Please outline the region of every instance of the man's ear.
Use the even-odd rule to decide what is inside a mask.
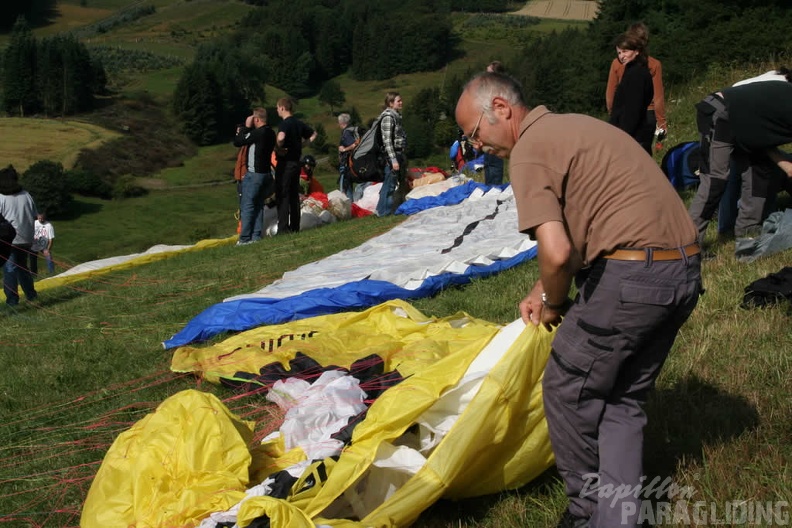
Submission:
[[[512,114],[512,109],[510,104],[503,98],[499,96],[495,96],[492,101],[492,106],[493,112],[503,119],[509,119]]]

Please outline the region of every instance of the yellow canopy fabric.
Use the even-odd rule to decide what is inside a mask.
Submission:
[[[86,279],[95,278],[113,271],[124,270],[172,257],[183,252],[198,251],[234,243],[239,238],[235,235],[222,239],[208,239],[200,241],[193,245],[176,249],[171,249],[160,251],[151,251],[162,246],[156,246],[148,251],[132,256],[111,257],[81,264],[74,267],[85,271],[70,270],[52,277],[45,278],[36,282],[35,286],[38,292],[75,283]]]
[[[83,507],[80,524],[82,528],[134,526],[138,528],[158,527],[195,526],[212,512],[226,509],[242,499],[249,480],[251,457],[248,446],[252,438],[253,424],[236,418],[214,395],[189,389],[168,398],[151,414],[145,417],[117,438],[109,450],[93,482]]]
[[[519,320],[504,328],[462,313],[444,318],[428,318],[404,301],[391,301],[361,313],[336,314],[252,330],[207,348],[182,347],[174,353],[172,368],[177,371],[194,371],[214,381],[240,371],[257,373],[261,367],[278,360],[286,366],[298,351],[325,365],[349,366],[355,360],[375,353],[383,357],[386,371],[397,369],[406,379],[382,393],[353,431],[352,439],[336,459],[324,459],[313,486],[295,485],[287,498],[250,497],[240,504],[236,523],[243,528],[264,514],[269,517],[272,528],[307,528],[319,524],[347,528],[407,526],[440,497],[455,499],[486,494],[524,485],[552,465],[553,460],[542,407],[541,376],[549,354],[552,334],[542,328],[526,327]],[[234,462],[233,467],[246,462],[254,475],[253,484],[301,459],[298,448],[287,452],[273,439]],[[89,495],[90,519],[100,518],[100,502],[111,500],[130,502],[104,492],[101,500],[93,500],[94,486],[106,491],[102,466]],[[173,493],[171,511],[183,510],[192,514],[173,526],[196,526],[195,508]],[[150,475],[135,474],[128,479],[162,480],[170,477],[152,466]],[[184,451],[204,449],[198,435],[180,433],[181,437],[194,439],[195,445],[181,444]],[[127,517],[116,523],[104,516],[102,524],[83,524],[84,528],[129,525]],[[228,496],[216,502],[239,502],[239,487],[227,486]],[[137,484],[133,482],[113,483],[123,495]],[[117,458],[115,443],[105,460]],[[171,427],[178,428],[188,424],[178,418]],[[229,436],[241,436],[232,429]]]

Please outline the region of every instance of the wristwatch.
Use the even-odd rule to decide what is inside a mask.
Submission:
[[[563,302],[558,304],[554,304],[549,302],[547,294],[544,291],[541,295],[541,301],[543,306],[553,310],[558,311],[566,309],[570,306],[572,300],[567,297]]]

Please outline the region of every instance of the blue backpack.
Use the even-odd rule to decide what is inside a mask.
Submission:
[[[661,161],[661,168],[666,175],[673,186],[678,189],[685,189],[698,186],[699,182],[699,169],[701,161],[701,156],[700,145],[698,141],[689,141],[680,143],[671,148],[664,156]]]

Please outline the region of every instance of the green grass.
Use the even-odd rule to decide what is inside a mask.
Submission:
[[[230,31],[244,14],[254,8],[242,2],[234,0],[195,0],[187,2],[176,2],[162,0],[154,2],[156,13],[119,26],[104,34],[96,35],[89,39],[89,44],[98,45],[117,45],[122,47],[166,55],[171,55],[186,59],[192,59],[196,47],[200,44]]]
[[[59,3],[60,6],[66,5],[79,6],[87,8],[102,9],[106,9],[111,11],[115,11],[132,6],[137,3],[135,0],[85,0],[84,2],[81,0],[60,0]],[[84,7],[80,5],[84,3]]]
[[[77,526],[80,505],[104,452],[115,437],[173,393],[192,386],[229,398],[229,391],[168,372],[170,356],[159,345],[203,309],[231,295],[253,291],[279,278],[283,272],[357,245],[397,224],[399,218],[364,218],[238,248],[229,246],[189,253],[63,288],[42,291],[39,303],[0,312],[0,460],[0,521],[27,526]],[[792,413],[787,386],[792,358],[788,305],[764,310],[741,310],[739,305],[745,285],[789,264],[789,250],[745,265],[734,261],[733,242],[718,248],[716,259],[704,263],[705,295],[676,342],[648,408],[650,422],[646,432],[646,473],[672,477],[677,484],[695,487],[694,501],[787,500],[792,496],[792,476],[786,466],[792,458]],[[235,230],[236,193],[233,184],[185,187],[187,183],[207,183],[231,169],[235,150],[230,144],[202,149],[197,157],[156,176],[150,186],[165,188],[144,198],[115,202],[81,199],[82,217],[56,222],[57,237],[53,255],[64,264],[141,251],[156,243],[187,244],[201,238],[230,236]],[[566,504],[562,486],[553,471],[520,490],[458,502],[441,501],[418,519],[417,528],[485,528],[552,527]],[[413,302],[425,314],[443,316],[462,310],[488,321],[507,323],[518,317],[517,304],[538,276],[533,262],[461,288],[450,288],[431,298]],[[777,66],[763,63],[751,71],[714,67],[689,86],[667,87],[668,146],[696,138],[694,104],[710,91]],[[441,84],[445,71],[399,77],[385,82],[356,83],[342,75],[342,87],[365,119],[378,113],[384,91],[393,87],[403,92],[407,110],[410,96],[423,87]],[[507,45],[466,42],[463,47],[471,53],[448,67],[450,73],[508,55]],[[321,161],[318,176],[330,191],[336,178],[330,162]],[[298,108],[313,123],[319,106],[307,99]],[[278,91],[268,91],[268,105],[274,104]],[[336,130],[330,115],[326,118],[328,132]]]
[[[237,222],[234,215],[239,207],[235,184],[227,177],[224,183],[193,186],[153,192],[145,198],[111,201],[82,197],[78,199],[78,207],[84,212],[74,221],[52,221],[56,229],[57,246],[53,247],[53,253],[58,263],[66,267],[94,259],[141,252],[158,243],[173,245],[191,244],[203,239],[228,237],[235,233]]]
[[[3,165],[11,163],[20,172],[24,172],[29,166],[38,161],[44,159],[62,163],[66,169],[70,169],[76,160],[77,153],[83,148],[93,148],[108,140],[118,137],[117,133],[95,125],[74,119],[62,120],[31,118],[0,117],[0,136],[3,140],[0,144],[0,157],[3,161]]]

